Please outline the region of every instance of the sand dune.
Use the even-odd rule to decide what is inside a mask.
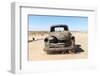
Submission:
[[[35,33],[36,34],[32,33],[34,34],[30,33],[29,36],[29,40],[33,40],[32,39],[34,36],[36,40],[31,42],[29,42],[29,52],[28,50],[29,54],[29,59],[30,61],[34,61],[35,59],[35,61],[40,60],[54,60],[69,59],[81,59],[89,57],[88,56],[88,33],[86,32],[72,32],[72,36],[73,34],[75,36],[76,44],[77,45],[81,45],[81,47],[84,51],[85,52],[81,52],[76,54],[66,54],[68,53],[64,54],[45,54],[47,53],[43,51],[44,45],[44,38],[47,37],[48,33],[44,32],[46,33],[40,33],[42,34],[37,33],[39,34]]]

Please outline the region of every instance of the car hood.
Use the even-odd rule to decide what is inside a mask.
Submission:
[[[69,31],[65,31],[63,32],[50,32],[49,36],[54,36],[59,40],[63,40],[71,38],[71,33]]]

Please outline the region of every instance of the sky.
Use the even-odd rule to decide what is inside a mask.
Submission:
[[[84,17],[80,16],[82,17],[78,16],[47,16],[43,15],[45,16],[41,15],[29,15],[28,18],[29,31],[50,31],[50,26],[58,24],[64,24],[68,25],[70,31],[83,31],[87,32],[88,30],[88,17]]]

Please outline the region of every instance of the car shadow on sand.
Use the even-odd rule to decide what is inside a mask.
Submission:
[[[77,45],[79,44],[75,45],[75,53],[80,53],[85,51],[81,48],[81,45]]]
[[[85,51],[81,48],[81,45],[77,44],[75,46],[75,50],[74,54],[77,54],[83,52]],[[61,54],[66,54],[67,53],[68,55],[68,50],[66,53],[54,51],[55,52],[48,53],[52,55]]]

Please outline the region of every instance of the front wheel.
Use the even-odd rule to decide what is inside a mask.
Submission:
[[[47,51],[47,54],[51,54],[53,52]]]
[[[64,54],[67,52],[65,51],[60,52],[63,54]]]

